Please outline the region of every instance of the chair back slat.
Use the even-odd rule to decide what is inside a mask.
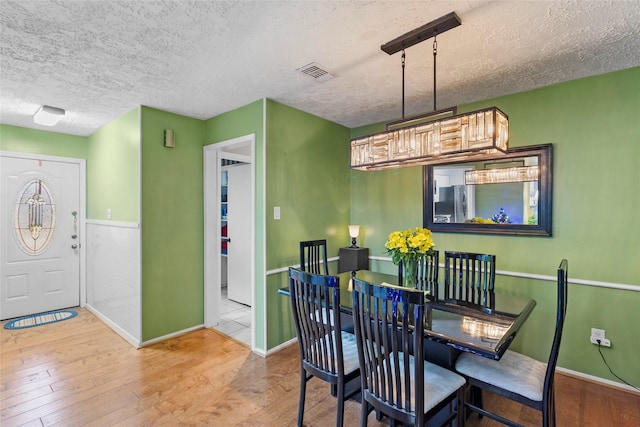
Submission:
[[[289,285],[292,310],[301,356],[304,363],[314,370],[314,375],[324,378],[333,377],[344,374],[343,358],[336,355],[342,355],[341,324],[339,310],[340,302],[339,277],[311,274],[290,267],[289,272],[290,281]]]
[[[331,383],[332,394],[338,398],[336,427],[342,427],[344,423],[344,402],[359,393],[359,387],[354,387],[357,383],[360,371],[356,358],[357,352],[354,335],[342,331],[340,305],[340,283],[338,277],[311,273],[294,268],[289,268],[289,287],[292,312],[300,355],[300,390],[297,425],[303,426],[307,384],[313,377]],[[326,258],[323,263],[326,267]]]
[[[495,307],[495,302],[494,288],[495,282],[495,265],[496,259],[495,255],[483,254],[467,252],[455,252],[445,251],[445,267],[444,271],[445,277],[444,299],[463,301],[488,307]]]
[[[426,305],[423,292],[415,289],[398,289],[373,284],[353,278],[353,311],[364,398],[367,402],[380,409],[383,405],[392,409],[392,418],[412,424],[424,417],[424,379],[423,334],[413,332],[424,330],[424,312]]]
[[[322,240],[300,241],[300,270],[315,274],[322,274],[326,276],[329,276],[327,258],[327,246],[326,239],[320,239]]]

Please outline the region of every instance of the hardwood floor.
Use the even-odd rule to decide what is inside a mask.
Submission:
[[[250,352],[247,348],[207,328],[139,350],[132,347],[86,310],[80,308],[77,318],[31,329],[11,330],[1,329],[0,372],[0,423],[3,427],[18,426],[251,426],[294,426],[296,422],[299,385],[298,349],[291,346],[265,359]],[[557,374],[558,426],[640,426],[640,396]],[[335,424],[336,402],[325,383],[313,380],[308,383],[305,417],[305,426],[330,426]],[[539,413],[511,402],[485,394],[485,407],[499,410],[527,426],[540,425]],[[345,407],[345,426],[359,425],[360,404],[350,400]],[[466,426],[479,427],[499,425],[473,415]],[[373,413],[369,419],[369,426],[376,427],[388,424],[376,421]]]

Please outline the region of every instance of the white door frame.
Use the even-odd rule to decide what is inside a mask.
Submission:
[[[204,168],[204,299],[204,319],[205,327],[213,327],[219,323],[221,307],[221,285],[220,281],[221,261],[221,226],[220,203],[221,198],[220,183],[221,159],[237,160],[251,164],[251,208],[250,217],[251,225],[250,260],[249,264],[251,271],[251,349],[255,349],[255,223],[255,134],[251,134],[205,146],[203,150]]]
[[[34,154],[28,153],[5,151],[0,151],[0,156],[8,158],[13,158],[31,160],[40,160],[52,162],[58,162],[74,164],[78,165],[80,174],[79,181],[79,199],[80,203],[78,216],[79,222],[78,234],[79,234],[79,282],[80,290],[79,301],[81,308],[86,305],[87,286],[86,281],[86,181],[86,159]]]

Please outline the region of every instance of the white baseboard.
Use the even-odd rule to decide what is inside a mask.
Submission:
[[[275,347],[274,347],[267,352],[265,356],[269,356],[278,352],[296,343],[297,343],[297,337],[295,337],[285,342]]]
[[[137,349],[180,336],[193,331],[199,330],[204,328],[204,324],[199,325],[159,337],[147,341],[141,342],[121,328],[89,304],[85,304],[85,308],[88,310],[131,345]]]
[[[145,347],[157,343],[186,334],[193,331],[200,330],[205,328],[204,324],[200,324],[189,328],[178,331],[159,337],[146,341],[142,342],[139,347]]]
[[[85,308],[97,317],[111,329],[119,335],[126,341],[130,344],[137,349],[141,347],[140,341],[131,335],[97,310],[89,304],[87,304],[83,307]]]
[[[599,384],[614,388],[623,390],[640,396],[640,391],[628,385],[617,382],[594,376],[577,371],[559,367],[555,370],[566,375],[590,382]]]
[[[264,350],[255,348],[257,349],[253,349],[252,352],[261,357],[265,358],[267,357],[267,353],[264,352]]]

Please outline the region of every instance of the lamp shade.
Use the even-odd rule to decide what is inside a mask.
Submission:
[[[46,126],[52,126],[58,123],[65,115],[65,110],[60,108],[43,105],[38,110],[35,114],[33,119],[34,123]]]
[[[357,238],[359,234],[359,230],[360,226],[358,225],[349,225],[349,231],[350,237],[355,238]]]

